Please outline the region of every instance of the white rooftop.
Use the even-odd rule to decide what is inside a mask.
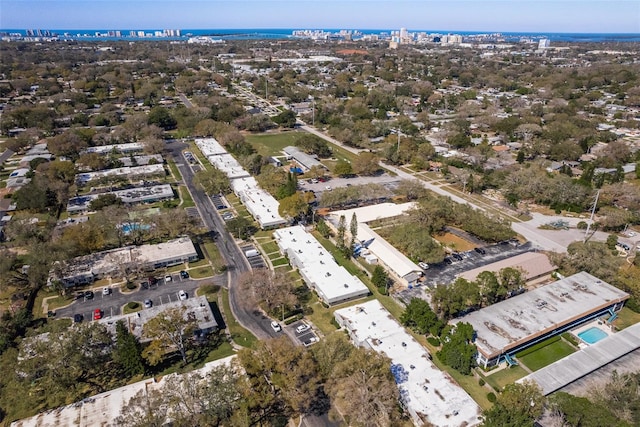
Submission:
[[[105,154],[109,153],[114,150],[121,153],[137,151],[142,151],[144,147],[142,143],[135,142],[133,143],[115,144],[89,147],[84,150],[84,153],[94,153]]]
[[[342,309],[336,310],[334,314],[338,323],[345,327],[356,344],[360,346],[366,346],[391,358],[392,368],[402,400],[413,418],[416,425],[427,424],[442,427],[474,426],[479,424],[480,408],[472,398],[446,373],[437,368],[431,361],[428,351],[423,347],[395,321],[389,312],[376,299],[368,302]]]
[[[379,219],[393,217],[405,214],[410,209],[414,207],[416,203],[411,202],[401,204],[389,203],[385,203],[345,210],[341,210],[335,211],[330,214],[329,219],[336,228],[340,217],[344,215],[348,225],[355,212],[358,223],[358,240],[363,241],[374,239],[372,243],[368,246],[368,250],[376,256],[383,264],[400,278],[401,278],[413,272],[421,273],[422,271],[417,265],[401,252],[381,237],[365,223]]]
[[[225,154],[227,153],[226,149],[220,145],[216,139],[212,138],[206,138],[202,139],[196,139],[195,142],[203,154],[207,157],[212,155]]]
[[[629,297],[627,293],[585,272],[584,271],[484,308],[455,320],[451,323],[466,322],[472,325],[477,334],[475,343],[479,351],[487,357],[492,358],[530,340],[534,335],[539,336],[586,315],[625,300]]]
[[[292,265],[298,269],[308,286],[313,287],[322,299],[328,304],[334,304],[344,301],[368,295],[370,289],[356,277],[350,274],[345,268],[338,265],[331,254],[318,241],[315,237],[306,231],[303,227],[299,225],[275,230],[274,235],[281,250],[286,253]]]
[[[167,379],[176,376],[190,374],[170,374],[157,381],[153,378],[146,379],[129,385],[105,392],[66,406],[50,410],[29,418],[13,422],[10,427],[57,427],[66,426],[89,427],[97,426],[108,427],[115,426],[114,420],[119,416],[122,408],[139,392],[146,394],[152,391],[161,391],[167,383]],[[231,365],[235,355],[207,363],[204,367],[191,372],[204,376],[216,366]]]
[[[127,166],[123,167],[90,172],[81,173],[76,175],[76,182],[83,184],[93,180],[111,176],[126,176],[149,175],[157,175],[166,173],[162,164],[151,164],[153,165],[148,165],[128,167]]]
[[[237,160],[231,155],[227,153],[222,154],[212,155],[207,157],[209,161],[212,165],[226,174],[229,179],[232,179],[250,176],[248,172],[244,170]]]
[[[279,213],[279,202],[266,191],[258,187],[252,189],[248,189],[238,192],[238,196],[247,209],[260,225],[263,229],[277,226],[286,223],[286,221]]]

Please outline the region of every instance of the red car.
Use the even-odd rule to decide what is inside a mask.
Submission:
[[[98,320],[102,318],[102,311],[100,309],[96,309],[94,312],[93,317],[94,320]]]

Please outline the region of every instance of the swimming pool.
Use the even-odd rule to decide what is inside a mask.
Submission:
[[[579,338],[588,344],[594,344],[599,341],[607,337],[608,335],[607,333],[596,327],[592,327],[584,331],[577,334]]]

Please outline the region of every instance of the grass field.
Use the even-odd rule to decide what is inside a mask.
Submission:
[[[523,364],[531,370],[536,371],[575,352],[575,349],[565,342],[561,340],[559,336],[543,341],[543,342],[531,348],[516,354],[517,361]]]
[[[627,307],[623,307],[618,313],[618,318],[614,320],[613,325],[620,330],[633,325],[640,322],[640,314],[633,311]]]
[[[509,368],[502,369],[498,371],[491,373],[485,377],[487,383],[491,385],[494,389],[498,390],[502,390],[506,385],[513,383],[517,380],[526,376],[528,373],[525,369],[516,365]]]
[[[295,141],[304,133],[295,131],[288,131],[290,132],[274,133],[270,133],[245,135],[245,140],[251,144],[258,153],[264,157],[279,156],[283,156],[282,149],[288,146],[294,145]]]
[[[470,242],[450,233],[445,233],[441,235],[435,235],[434,239],[447,246],[457,251],[467,251],[472,249],[476,246]]]
[[[254,348],[258,340],[252,333],[242,327],[236,320],[231,311],[229,300],[228,290],[224,289],[221,289],[221,296],[222,306],[221,308],[225,317],[226,326],[234,342],[239,345],[250,348]]]
[[[190,207],[195,207],[195,204],[191,196],[191,195],[186,187],[181,185],[178,188],[182,202],[181,208],[185,208]]]

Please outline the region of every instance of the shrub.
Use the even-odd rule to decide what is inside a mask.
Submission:
[[[132,301],[127,304],[127,308],[131,310],[135,310],[135,309],[139,308],[140,304],[138,302]]]
[[[626,307],[633,311],[637,313],[640,313],[640,304],[636,298],[632,297],[628,299],[626,303]],[[640,256],[636,255],[636,259],[640,259]]]
[[[481,387],[485,385],[485,380],[481,378],[480,378],[478,382],[479,386],[481,386]]]
[[[428,337],[427,340],[429,343],[435,347],[439,347],[441,344],[440,340],[438,338],[434,337]]]
[[[487,398],[489,402],[494,403],[498,400],[497,399],[496,395],[492,392],[491,392],[487,394]]]
[[[137,288],[137,285],[135,283],[128,281],[126,284],[126,288],[129,290],[133,290]]]
[[[202,287],[202,292],[205,294],[215,294],[220,291],[220,286],[218,285],[206,285]]]
[[[578,346],[578,343],[574,336],[570,333],[568,332],[566,332],[561,335],[563,339],[564,339],[570,343],[575,346]]]
[[[291,324],[303,318],[303,314],[300,313],[292,317],[286,318],[284,322],[286,326],[287,325]]]

